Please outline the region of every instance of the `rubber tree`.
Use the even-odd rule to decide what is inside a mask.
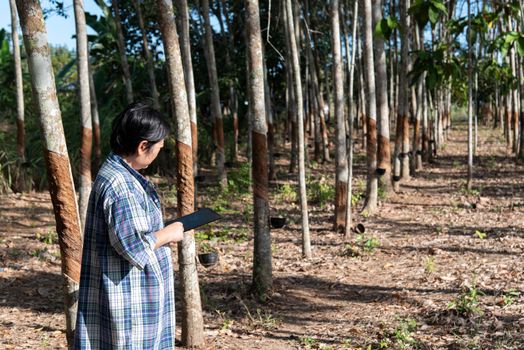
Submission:
[[[366,121],[367,125],[367,145],[366,149],[367,155],[367,171],[366,194],[366,201],[362,211],[371,214],[376,211],[377,207],[378,185],[378,178],[376,170],[377,166],[377,140],[376,117],[376,92],[374,67],[373,46],[373,39],[372,12],[371,1],[364,1],[363,11],[364,21],[364,52],[367,95]]]
[[[471,0],[467,0],[468,20],[467,40],[468,44],[468,68],[467,72],[468,78],[468,157],[467,180],[467,189],[472,190],[473,167],[473,89],[472,91],[473,85],[473,69],[472,65],[473,61],[472,52],[473,54],[472,42],[472,38],[473,34],[471,28]]]
[[[247,32],[249,75],[248,87],[250,99],[249,104],[252,123],[252,167],[254,214],[254,244],[253,267],[253,284],[254,290],[258,296],[263,298],[272,287],[272,270],[271,241],[269,225],[268,182],[268,155],[266,110],[263,61],[261,35],[258,0],[245,0]]]
[[[376,93],[378,128],[378,136],[377,141],[378,145],[377,162],[377,167],[376,172],[383,179],[382,183],[382,187],[385,192],[390,192],[391,188],[391,157],[389,119],[388,90],[388,85],[387,66],[383,35],[374,34],[373,38],[374,58],[374,65],[377,82],[381,82],[376,87]],[[373,28],[382,21],[383,17],[382,12],[382,0],[377,0],[372,3]]]
[[[354,100],[353,94],[354,88],[354,80],[355,62],[357,47],[356,48],[358,21],[358,5],[359,1],[354,1],[353,8],[351,47],[351,52],[350,59],[348,59],[349,84],[348,93],[348,140],[348,170],[349,174],[348,183],[348,190],[346,206],[345,238],[348,240],[351,234],[352,220],[352,190],[353,168],[353,129],[354,119],[353,111],[357,108],[353,108]]]
[[[297,114],[298,157],[299,183],[299,193],[301,210],[302,226],[302,253],[305,258],[312,258],[311,247],[311,242],[309,228],[308,208],[306,191],[304,141],[304,114],[302,92],[302,87],[298,49],[296,37],[294,15],[293,11],[292,0],[286,0],[285,4],[286,10],[286,17],[287,31],[290,44],[292,63],[291,61],[292,72],[294,84],[295,102]]]
[[[348,169],[347,156],[346,133],[344,107],[345,107],[344,98],[344,89],[343,66],[341,50],[340,31],[339,0],[332,0],[330,7],[331,28],[332,32],[333,73],[334,89],[334,100],[336,127],[336,158],[335,205],[334,225],[336,229],[344,227],[345,222],[348,182]]]
[[[83,0],[74,0],[74,9],[76,33],[77,65],[78,77],[80,114],[82,126],[80,154],[80,165],[79,208],[81,226],[82,232],[84,228],[92,182],[91,167],[91,161],[93,141],[91,110],[90,85],[89,76],[89,57],[87,45],[87,39],[85,13]]]
[[[156,83],[155,70],[153,58],[149,48],[149,44],[143,18],[141,7],[140,0],[132,0],[133,6],[135,8],[138,21],[142,38],[143,52],[146,59],[146,64],[148,76],[150,84],[151,92],[151,96],[153,103],[153,107],[156,109],[160,109],[159,96]]]
[[[98,105],[95,86],[93,76],[93,68],[89,62],[89,77],[90,99],[91,113],[93,132],[94,158],[94,172],[96,173],[101,164],[101,141],[100,126],[98,109]]]
[[[192,146],[193,160],[193,176],[196,177],[198,173],[198,135],[197,124],[196,101],[195,87],[191,54],[191,47],[189,31],[189,16],[187,0],[176,0],[176,5],[178,12],[178,21],[180,34],[179,38],[184,74],[185,83],[188,100],[188,110],[190,115],[191,125]],[[197,205],[197,186],[195,181],[195,205]]]
[[[175,118],[176,133],[177,185],[178,216],[182,216],[194,212],[194,187],[191,124],[184,76],[184,72],[173,9],[172,0],[156,0],[159,22],[166,55],[166,64],[168,71],[170,95],[171,99],[172,113]],[[180,275],[182,308],[182,342],[185,347],[199,347],[204,343],[203,322],[201,302],[196,262],[196,252],[195,241],[192,231],[184,233],[184,239],[178,245],[178,260],[180,268]]]
[[[213,121],[214,133],[216,140],[216,166],[219,184],[224,188],[227,184],[227,177],[225,169],[224,131],[223,126],[223,118],[221,108],[219,88],[216,63],[213,39],[213,33],[210,21],[210,17],[209,0],[201,0],[202,14],[204,21],[205,38],[207,68],[208,72],[211,96],[211,112]]]
[[[114,13],[117,36],[116,40],[120,57],[121,64],[124,82],[126,90],[126,99],[128,104],[132,103],[134,99],[133,94],[133,90],[130,71],[127,57],[125,47],[125,43],[121,20],[120,12],[118,4],[118,0],[112,0],[112,5]]]
[[[16,94],[17,116],[17,146],[16,148],[18,157],[20,158],[21,162],[25,162],[25,137],[24,102],[22,72],[20,48],[19,42],[18,31],[17,9],[15,0],[10,0],[11,20],[12,27],[11,31],[13,48],[13,53],[15,74]]]
[[[44,146],[44,155],[51,199],[53,206],[61,255],[61,268],[64,284],[64,303],[66,318],[66,333],[69,346],[72,348],[76,318],[78,287],[80,276],[82,242],[78,209],[68,153],[57,95],[50,52],[48,44],[46,28],[42,11],[38,0],[16,0],[17,7],[24,39],[35,106],[40,124],[40,128]]]

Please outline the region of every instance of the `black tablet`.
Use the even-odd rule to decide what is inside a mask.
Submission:
[[[173,220],[166,221],[164,226],[166,226],[175,222],[181,222],[184,226],[184,232],[191,230],[204,225],[215,221],[221,219],[221,215],[220,215],[211,209],[207,208],[202,208],[192,213]]]

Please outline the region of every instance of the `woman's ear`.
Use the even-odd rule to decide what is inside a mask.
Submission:
[[[148,150],[148,141],[144,140],[140,142],[137,147],[137,155],[140,155],[138,156],[145,154]]]

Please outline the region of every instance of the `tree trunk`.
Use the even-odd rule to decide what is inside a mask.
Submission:
[[[185,84],[188,101],[188,110],[190,117],[192,146],[193,164],[193,177],[196,177],[198,173],[198,135],[197,124],[196,99],[194,79],[191,55],[191,47],[189,31],[189,16],[187,0],[176,0],[176,6],[178,10],[178,16],[180,33],[179,40],[183,66]],[[196,181],[194,183],[194,196],[195,206],[197,205],[198,193]]]
[[[117,34],[117,44],[120,56],[124,82],[126,90],[126,97],[128,105],[134,101],[133,92],[131,77],[125,47],[125,42],[122,27],[120,13],[118,5],[118,0],[112,0],[112,6],[114,11]]]
[[[172,0],[157,0],[156,3],[161,31],[166,55],[166,62],[169,75],[169,84],[173,117],[176,117],[176,148],[177,170],[177,193],[178,213],[179,217],[194,212],[194,192],[193,163],[191,126],[181,53],[173,13]],[[178,256],[180,271],[182,310],[182,342],[185,347],[200,347],[204,342],[202,310],[196,263],[196,257],[195,240],[192,232],[185,232],[183,241],[178,244]]]
[[[349,123],[348,124],[349,128],[348,133],[348,167],[349,171],[347,200],[346,205],[346,215],[345,238],[348,239],[351,233],[352,219],[352,191],[353,169],[353,128],[354,116],[352,112],[354,102],[353,98],[354,84],[354,76],[356,52],[357,29],[358,19],[358,1],[354,1],[352,28],[352,48],[351,57],[348,61],[349,69],[349,81],[348,98],[349,104],[348,109],[349,113],[348,118]]]
[[[418,171],[422,170],[422,134],[421,125],[424,111],[423,111],[425,102],[424,91],[425,71],[419,78],[417,82],[416,91],[416,101],[417,99],[415,118],[415,123],[413,133],[413,142],[412,151],[413,169],[414,171]],[[421,35],[424,33],[419,30],[418,26],[414,26],[415,34],[414,33],[416,48],[418,50],[424,50],[423,36]]]
[[[25,132],[24,109],[24,101],[23,88],[22,71],[20,49],[18,34],[17,13],[16,15],[17,9],[15,0],[10,0],[11,19],[12,27],[12,37],[14,64],[16,87],[17,118],[17,154],[21,162],[25,162]]]
[[[471,11],[470,4],[471,0],[467,0],[468,18],[467,43],[468,41],[468,72],[467,70],[468,78],[468,159],[467,182],[467,189],[470,190],[472,189],[473,166],[473,122],[473,93],[472,89],[473,85],[472,76],[472,47],[471,16]]]
[[[92,126],[90,96],[87,40],[85,14],[84,9],[83,0],[74,0],[74,8],[76,32],[77,63],[79,87],[80,110],[82,126],[80,155],[80,172],[79,209],[81,228],[83,233],[91,188],[91,169],[92,143]]]
[[[258,0],[245,0],[248,41],[248,57],[250,76],[248,85],[250,100],[249,104],[252,123],[252,145],[253,155],[252,164],[254,212],[254,244],[253,267],[253,287],[258,297],[264,300],[267,293],[272,287],[271,237],[268,223],[269,219],[268,188],[268,166],[267,125],[266,121],[264,75]]]
[[[366,202],[363,211],[369,214],[373,213],[377,210],[378,179],[376,170],[377,166],[377,141],[376,118],[376,92],[374,67],[373,44],[372,12],[371,1],[364,1],[364,5],[363,9],[364,13],[364,26],[365,48],[364,56],[366,69],[367,93],[368,97],[367,104],[367,149],[367,172],[366,195]]]
[[[153,102],[153,107],[158,110],[160,109],[159,96],[156,83],[154,61],[149,49],[149,44],[146,32],[144,23],[140,4],[140,0],[132,0],[133,6],[136,10],[136,14],[138,18],[139,25],[142,37],[142,41],[143,45],[144,55],[146,59],[146,65],[149,79],[151,87],[151,95]]]
[[[17,5],[26,49],[34,99],[40,122],[42,137],[44,141],[44,155],[48,178],[50,194],[53,206],[62,260],[61,266],[64,279],[64,300],[66,315],[66,328],[68,344],[71,349],[73,345],[81,261],[81,251],[82,243],[78,209],[68,154],[57,96],[52,64],[48,45],[46,28],[41,8],[38,0],[18,0]]]
[[[401,1],[400,10],[401,8],[402,48],[402,65],[404,70],[405,68],[404,74],[401,78],[404,85],[400,85],[400,89],[404,89],[403,93],[404,100],[402,103],[404,104],[402,114],[402,142],[401,165],[401,175],[403,180],[409,180],[410,176],[410,166],[409,153],[410,149],[409,134],[409,110],[410,112],[409,103],[409,99],[410,91],[407,74],[411,71],[411,60],[409,56],[411,37],[411,21],[408,12],[410,5],[410,0]]]
[[[334,91],[334,104],[336,124],[336,172],[335,195],[335,207],[334,224],[335,230],[344,227],[345,223],[348,181],[347,147],[346,142],[346,134],[344,108],[344,92],[343,67],[341,51],[339,9],[339,0],[331,0],[330,11],[332,35],[333,69]]]
[[[94,83],[92,67],[88,58],[89,72],[90,103],[92,121],[93,133],[94,155],[94,160],[92,169],[95,174],[97,173],[99,168],[101,164],[101,141],[100,126],[97,99],[95,85]]]
[[[294,81],[294,89],[296,100],[297,119],[298,153],[299,183],[300,203],[301,207],[302,225],[302,253],[305,258],[312,258],[311,248],[309,227],[307,198],[306,189],[305,171],[304,146],[304,117],[302,91],[302,85],[300,73],[300,67],[298,49],[295,33],[295,28],[294,17],[291,0],[286,0],[286,4],[287,30],[290,43],[292,62],[292,69]]]
[[[219,89],[213,41],[213,34],[210,22],[209,11],[209,0],[201,0],[202,8],[202,14],[204,19],[205,33],[205,43],[207,50],[207,64],[209,79],[211,94],[211,110],[213,122],[216,133],[216,145],[217,149],[216,164],[218,178],[220,186],[223,188],[227,185],[227,178],[224,165],[225,161],[224,140],[223,119],[221,109]]]
[[[388,84],[386,55],[385,51],[383,38],[379,35],[374,35],[373,40],[375,63],[374,61],[377,82],[381,82],[376,87],[376,91],[378,119],[378,140],[377,167],[376,172],[383,178],[382,185],[385,192],[390,192],[391,188],[391,158],[389,120],[388,91]],[[376,0],[372,4],[373,18],[373,27],[382,20],[382,1]]]

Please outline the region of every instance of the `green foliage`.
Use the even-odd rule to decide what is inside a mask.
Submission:
[[[365,252],[373,252],[376,248],[380,247],[381,242],[380,241],[377,237],[373,236],[367,236],[363,234],[357,235],[356,242],[356,243],[361,245]]]
[[[424,262],[425,268],[425,272],[429,274],[433,273],[435,270],[435,258],[431,256],[430,257],[426,257]]]
[[[467,317],[475,315],[481,315],[484,313],[480,307],[479,295],[482,295],[483,293],[477,289],[475,280],[474,279],[471,286],[465,286],[457,298],[448,303],[448,308],[455,311],[458,315],[462,316]]]
[[[293,185],[288,184],[284,184],[284,185],[278,187],[277,199],[281,201],[289,203],[293,203],[297,201],[298,197],[298,195]]]
[[[446,6],[442,0],[415,0],[415,1],[408,11],[408,14],[412,15],[422,29],[426,25],[429,21],[433,27],[441,18],[448,14]]]
[[[248,193],[251,185],[251,181],[250,174],[251,168],[248,163],[242,163],[239,167],[232,169],[228,172],[228,185],[226,190],[228,194],[244,194]]]
[[[518,290],[514,289],[511,289],[504,293],[502,297],[504,306],[508,306],[514,304],[515,300],[521,296],[521,294]]]
[[[487,236],[487,233],[485,233],[479,230],[476,230],[474,234],[474,236],[475,236],[482,240],[483,238],[484,240]]]
[[[323,176],[318,180],[309,177],[306,184],[307,194],[308,200],[312,203],[318,203],[321,208],[325,207],[327,203],[334,201],[335,195],[335,189],[333,184],[328,183],[326,178]]]
[[[56,232],[54,230],[50,229],[47,233],[43,234],[43,235],[38,232],[36,234],[36,238],[40,241],[46,244],[50,245],[54,244],[58,242],[58,236]]]
[[[375,29],[374,34],[383,38],[383,39],[390,40],[391,36],[394,31],[398,26],[398,19],[390,16],[391,17],[386,17],[381,19],[376,25]]]
[[[395,329],[394,334],[394,339],[397,346],[401,349],[406,349],[417,345],[417,341],[414,338],[412,334],[417,328],[417,324],[416,320],[407,318],[409,319],[401,320],[399,326]]]

